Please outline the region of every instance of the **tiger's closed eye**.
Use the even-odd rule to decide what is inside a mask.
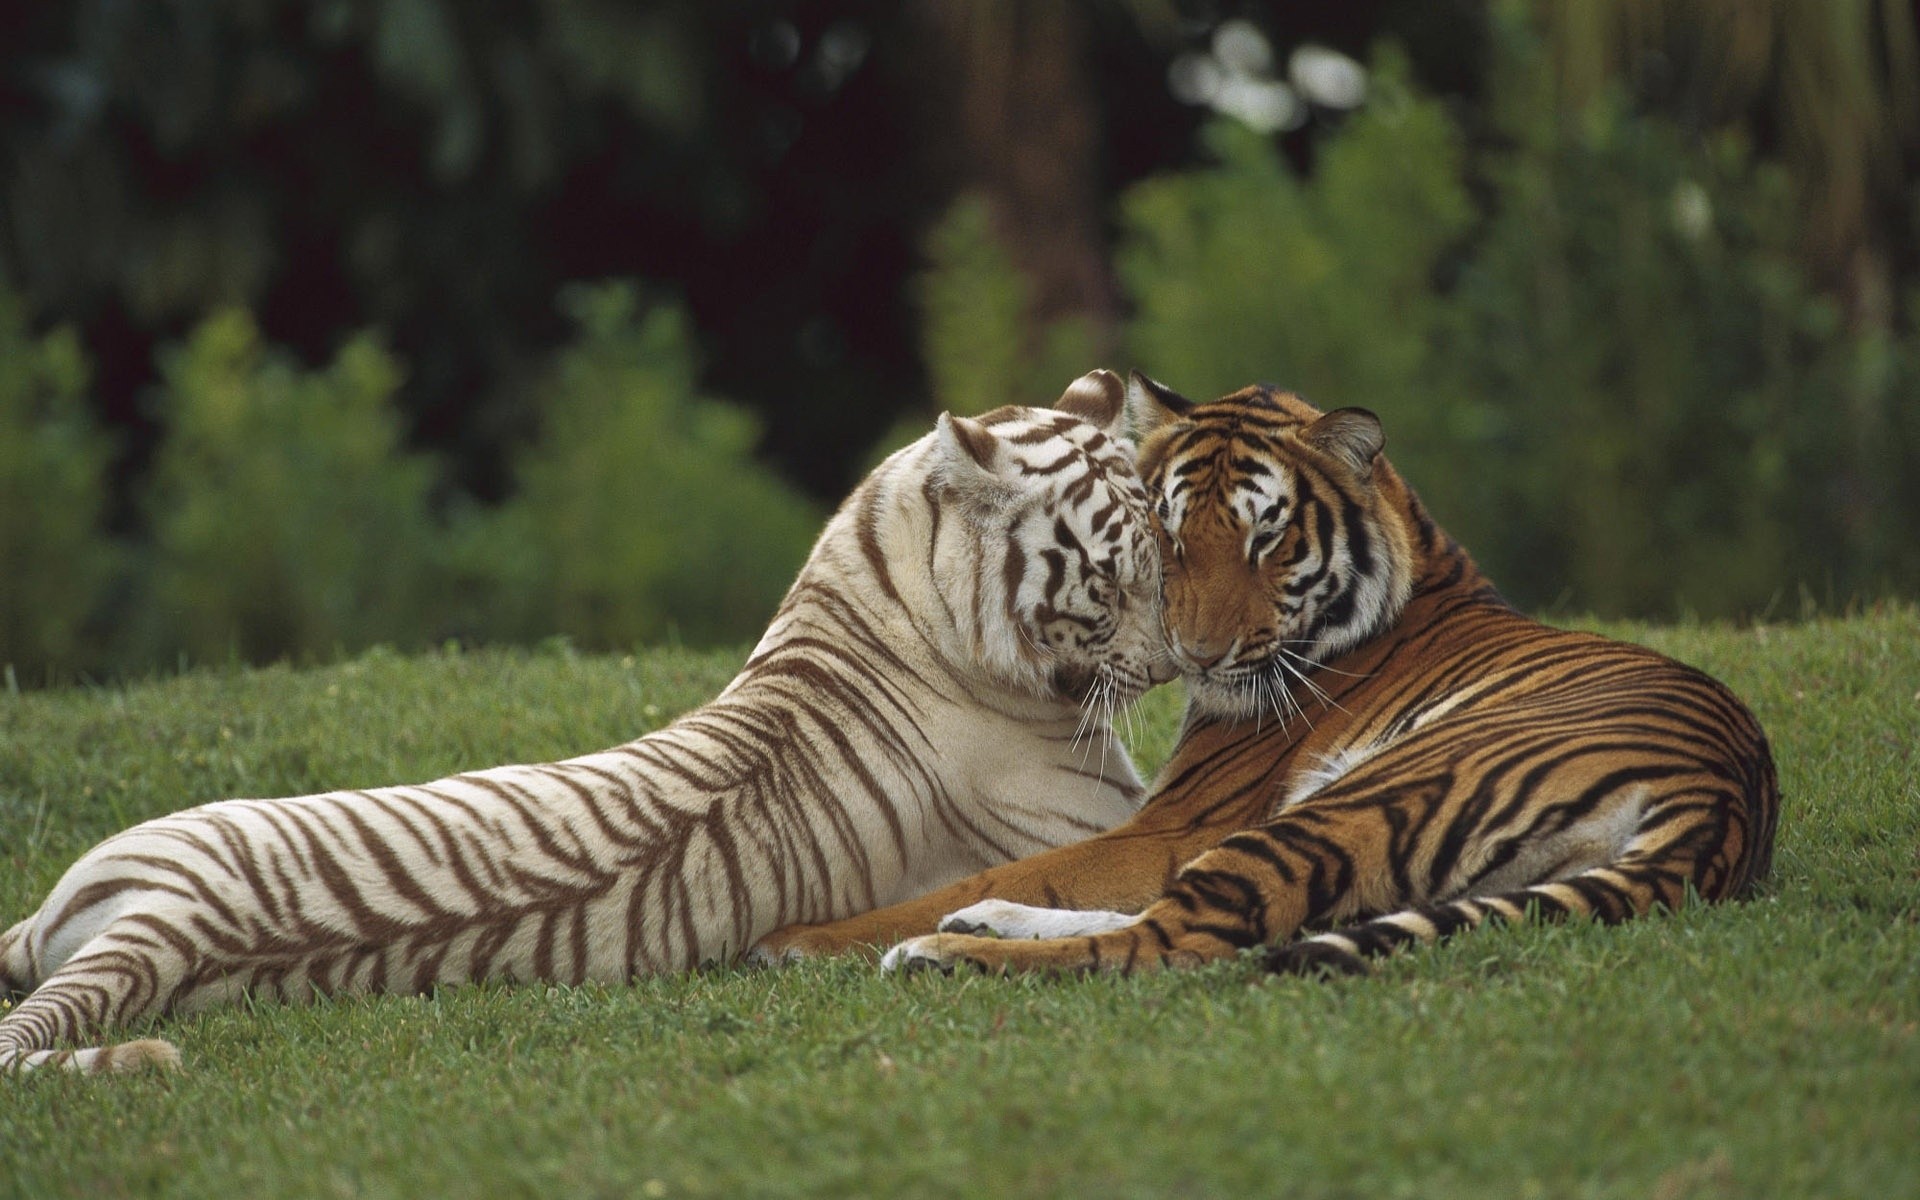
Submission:
[[[1255,530],[1249,540],[1248,558],[1251,564],[1257,565],[1261,558],[1277,544],[1282,535],[1282,530],[1274,528]]]

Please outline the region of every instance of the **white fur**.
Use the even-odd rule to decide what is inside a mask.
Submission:
[[[1548,836],[1530,839],[1508,864],[1478,880],[1473,889],[1479,894],[1493,894],[1515,890],[1549,877],[1563,879],[1618,861],[1628,848],[1643,815],[1647,791],[1643,786],[1635,796],[1611,803],[1575,823]],[[1478,861],[1464,861],[1459,865],[1462,872],[1474,872],[1478,867]],[[1585,903],[1576,895],[1575,902]]]
[[[1101,703],[1129,699],[1151,681],[1159,651],[1158,564],[1117,407],[1104,430],[1032,409],[956,430],[953,420],[883,463],[830,521],[789,596],[738,677],[712,703],[633,743],[559,763],[492,768],[423,785],[205,805],[153,820],[99,844],[66,872],[35,916],[0,934],[0,985],[37,989],[0,1020],[0,1070],[52,1062],[93,1070],[173,1061],[163,1042],[68,1057],[45,1052],[106,1025],[231,1002],[242,991],[286,999],[486,978],[619,981],[733,956],[779,925],[837,919],[1111,827],[1132,814],[1144,791],[1102,708],[1057,693],[1055,671],[1095,654],[1060,642],[1073,622],[1042,622],[1040,611],[1106,611],[1083,582],[1048,597],[1044,569],[1025,570],[1011,596],[996,563],[1016,519],[1034,548],[1050,544],[1056,518],[1093,543],[1092,514],[1125,511],[1129,535],[1118,581],[1135,602],[1098,660]],[[1062,494],[1081,472],[1042,470],[1078,447],[1101,461],[1107,482],[1071,502]]]
[[[937,928],[942,931],[1018,939],[1045,939],[1095,935],[1110,932],[1134,923],[1136,915],[1104,910],[1076,910],[1036,907],[998,899],[986,899],[944,917]]]
[[[1322,756],[1319,764],[1299,772],[1276,811],[1293,806],[1317,794],[1343,777],[1378,752],[1379,745],[1342,747]]]
[[[912,938],[898,944],[886,952],[880,960],[880,969],[883,973],[898,971],[914,965],[928,965],[944,967],[944,961],[939,952],[940,934]]]
[[[1095,936],[1123,928],[1139,920],[1136,915],[1102,910],[1072,910],[1041,908],[997,899],[987,899],[948,915],[940,924],[941,933],[907,939],[887,951],[881,958],[880,969],[885,973],[918,967],[948,968],[946,939],[954,934],[1023,939],[1042,939]]]

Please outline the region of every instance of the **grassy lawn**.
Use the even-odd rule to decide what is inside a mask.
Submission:
[[[265,1006],[166,1024],[189,1069],[163,1078],[0,1077],[0,1196],[379,1196],[1091,1195],[1095,1196],[1920,1196],[1920,609],[1894,608],[1853,619],[1761,628],[1611,628],[1715,672],[1749,700],[1772,737],[1785,796],[1774,882],[1759,901],[1623,926],[1493,929],[1389,962],[1362,981],[1268,980],[1245,962],[1143,980],[898,979],[835,963],[775,972],[716,970],[617,989],[471,988],[296,1009]],[[426,779],[465,767],[569,755],[624,740],[716,692],[740,656],[663,651],[627,658],[508,652],[366,657],[331,668],[209,671],[123,688],[0,697],[0,922],[23,917],[79,851],[130,822],[203,800]],[[1134,748],[1149,769],[1170,744],[1179,697],[1164,688],[1141,708]]]

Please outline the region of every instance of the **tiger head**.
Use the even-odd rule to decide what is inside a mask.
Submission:
[[[1112,372],[1096,371],[1072,383],[1053,409],[1003,407],[973,419],[942,414],[933,438],[937,464],[934,480],[958,520],[938,538],[950,549],[935,556],[936,583],[947,609],[966,636],[966,657],[1028,694],[1080,704],[1123,705],[1176,673],[1169,665],[1160,618],[1159,558],[1147,494],[1134,468],[1123,384]]]
[[[1323,413],[1291,393],[1253,386],[1211,403],[1196,404],[1135,372],[1127,392],[1141,442],[1138,464],[1152,500],[1163,567],[1163,605],[1169,646],[1197,711],[1234,719],[1295,707],[1294,684],[1310,689],[1308,670],[1391,627],[1410,595],[1415,568],[1405,489],[1381,455],[1385,441],[1379,420],[1363,408]]]

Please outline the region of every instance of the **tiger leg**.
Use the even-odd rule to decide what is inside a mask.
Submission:
[[[35,916],[20,921],[0,934],[0,1003],[23,997],[33,989],[38,979],[27,944],[27,938],[35,923]]]
[[[1042,939],[1092,935],[1117,929],[1133,922],[1137,914],[1097,909],[1066,909],[1028,905],[997,898],[989,898],[948,914],[940,921],[937,932],[979,934],[992,937]]]
[[[994,900],[1058,910],[1116,910],[1135,914],[1163,895],[1169,879],[1191,858],[1214,845],[1234,828],[1195,823],[1175,830],[1143,830],[1128,826],[991,869],[916,898],[824,925],[791,925],[762,937],[747,956],[749,962],[766,965],[781,961],[847,953],[873,955],[907,937],[936,932],[945,918]]]
[[[1338,835],[1316,814],[1285,815],[1263,828],[1238,832],[1185,866],[1163,896],[1125,925],[1081,936],[1017,940],[945,932],[913,938],[887,952],[882,969],[951,969],[961,963],[991,972],[1079,973],[1110,970],[1122,973],[1198,965],[1291,935],[1307,922],[1364,902],[1355,882],[1383,878],[1378,859],[1384,834],[1354,824]]]
[[[1266,965],[1277,974],[1365,974],[1367,959],[1384,956],[1416,943],[1431,943],[1487,922],[1560,921],[1585,916],[1611,925],[1646,915],[1657,909],[1679,910],[1691,893],[1712,901],[1742,891],[1750,880],[1727,871],[1730,840],[1736,859],[1746,831],[1737,822],[1730,830],[1712,805],[1686,809],[1669,805],[1660,821],[1647,821],[1616,860],[1555,880],[1488,895],[1469,895],[1454,900],[1409,908],[1272,948],[1266,955]]]
[[[93,1037],[108,1028],[161,1013],[179,986],[185,968],[174,948],[156,939],[145,924],[123,919],[108,927],[47,976],[26,998],[0,1018],[0,1073],[54,1066],[85,1072],[125,1071],[149,1067],[170,1068],[179,1066],[179,1052],[168,1042],[152,1038],[72,1050],[57,1047]]]

